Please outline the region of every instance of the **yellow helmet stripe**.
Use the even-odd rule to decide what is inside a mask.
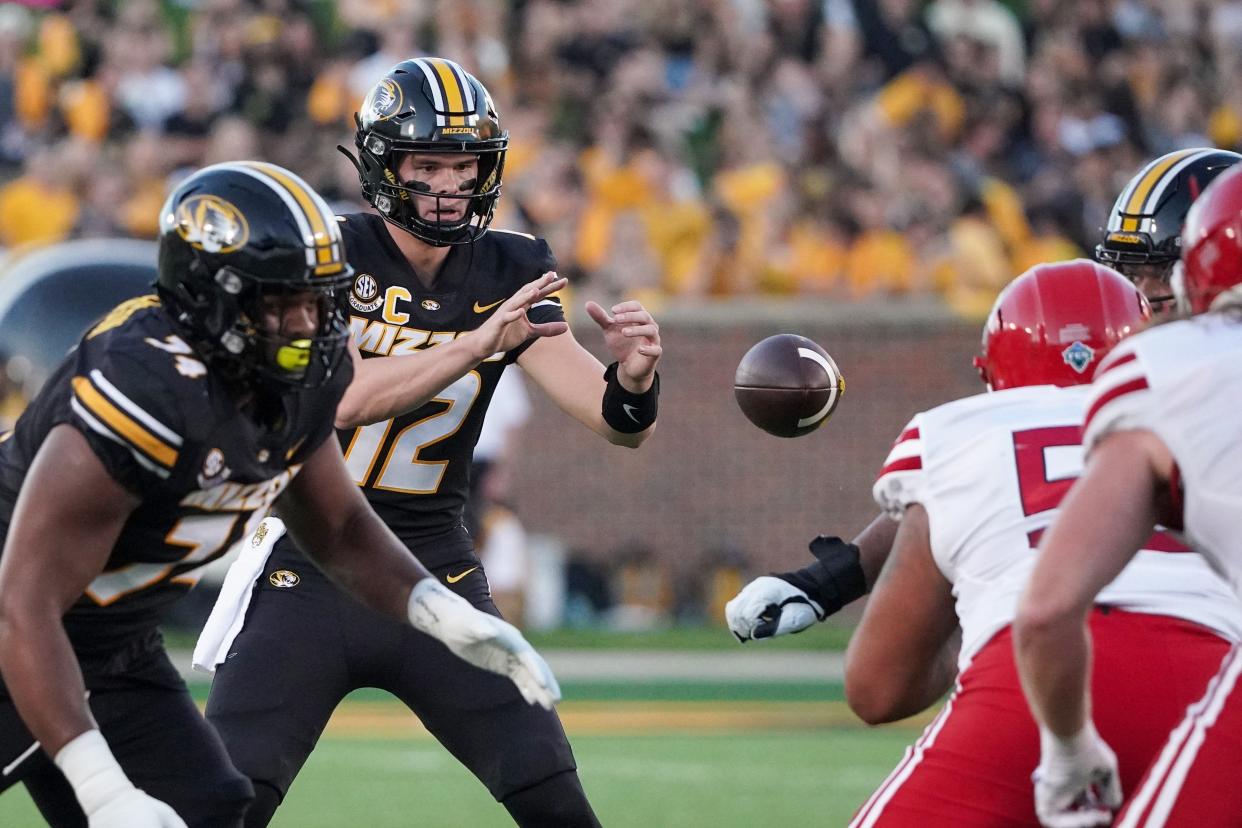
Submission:
[[[463,89],[457,76],[446,60],[441,59],[429,59],[428,63],[433,67],[440,80],[445,96],[446,110],[451,113],[464,113],[465,107]],[[464,114],[455,114],[448,117],[449,125],[466,125]]]
[[[303,211],[309,223],[316,252],[316,275],[323,275],[327,271],[336,272],[343,268],[342,246],[339,239],[339,229],[334,219],[321,200],[303,182],[276,166],[265,162],[244,162],[277,182],[289,192]]]
[[[1195,149],[1187,149],[1171,153],[1153,163],[1134,187],[1127,200],[1121,230],[1134,232],[1139,229],[1139,216],[1146,202],[1156,189],[1163,176],[1180,161],[1199,151]]]

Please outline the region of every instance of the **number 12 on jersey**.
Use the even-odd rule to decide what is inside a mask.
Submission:
[[[355,483],[361,487],[365,484],[383,454],[383,460],[373,488],[412,494],[431,494],[436,493],[449,461],[431,461],[418,459],[424,449],[453,435],[463,424],[480,392],[482,381],[477,371],[471,371],[436,395],[433,400],[449,404],[445,409],[407,425],[390,441],[389,435],[397,418],[358,427],[345,452],[346,465]]]

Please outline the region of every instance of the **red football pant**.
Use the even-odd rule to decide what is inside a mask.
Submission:
[[[850,828],[936,828],[1037,828],[1031,775],[1039,761],[1039,734],[1022,692],[1014,659],[1010,627],[985,644],[959,678],[954,693],[900,763],[857,813]],[[1093,720],[1102,736],[1117,754],[1124,793],[1136,790],[1143,775],[1191,704],[1203,695],[1204,688],[1230,648],[1229,643],[1205,627],[1175,618],[1097,608],[1089,618],[1093,641]]]
[[[1142,782],[1130,798],[1115,824],[1127,828],[1159,828],[1163,826],[1185,826],[1223,828],[1242,825],[1242,691],[1238,680],[1242,670],[1242,649],[1235,646],[1227,655],[1202,697],[1188,708],[1181,722],[1172,733]]]

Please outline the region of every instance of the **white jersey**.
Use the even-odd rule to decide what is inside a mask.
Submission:
[[[940,571],[953,586],[956,610],[962,630],[961,669],[998,632],[1012,623],[1019,598],[1035,562],[1039,538],[1055,517],[1059,503],[1082,470],[1081,431],[1089,387],[1037,386],[988,393],[955,401],[917,415],[899,437],[874,487],[875,500],[890,517],[899,520],[908,505],[919,502],[928,512],[932,555]],[[1131,564],[1102,591],[1096,602],[1139,612],[1179,617],[1212,628],[1231,640],[1242,639],[1242,608],[1203,559],[1163,532],[1155,534]]]
[[[1146,429],[1158,436],[1173,455],[1180,483],[1173,481],[1173,496],[1182,503],[1183,536],[1221,572],[1238,595],[1242,597],[1242,321],[1213,313],[1153,328],[1120,344],[1101,365],[1091,393],[1084,444],[1089,449],[1112,431]]]

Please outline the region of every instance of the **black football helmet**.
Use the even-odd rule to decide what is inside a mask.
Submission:
[[[327,381],[346,352],[349,333],[344,304],[354,272],[346,261],[338,220],[320,196],[294,174],[271,163],[237,162],[208,166],[185,179],[169,196],[161,211],[156,289],[183,336],[214,369],[243,384],[284,393],[290,389],[315,387]],[[294,338],[262,329],[259,301],[266,296],[309,292],[319,294],[319,327],[312,338]]]
[[[364,98],[360,112],[355,115],[357,157],[340,147],[358,169],[364,197],[385,219],[423,241],[435,246],[468,243],[479,237],[490,224],[500,192],[509,133],[503,131],[492,98],[482,83],[451,60],[431,57],[406,60],[392,68]],[[478,176],[460,193],[431,193],[424,183],[400,181],[397,174],[401,153],[466,153],[478,155]],[[467,200],[463,216],[455,221],[430,221],[420,217],[415,196],[420,195],[441,200]]]
[[[1179,255],[1181,229],[1191,205],[1207,185],[1222,172],[1242,160],[1242,154],[1211,148],[1175,150],[1152,161],[1133,177],[1118,197],[1112,209],[1103,240],[1095,247],[1095,259],[1135,279],[1135,265],[1156,265],[1164,267],[1163,278],[1166,282]]]

